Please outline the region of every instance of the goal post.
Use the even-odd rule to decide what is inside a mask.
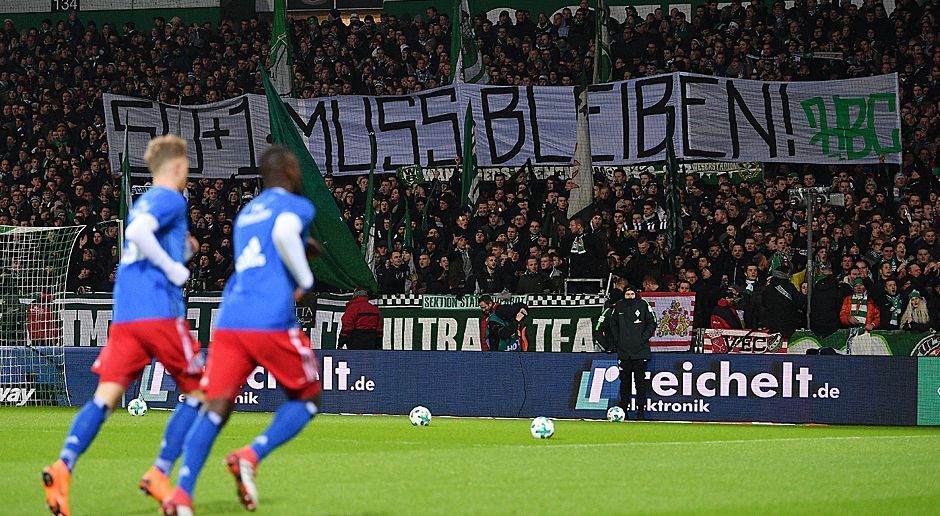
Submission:
[[[70,260],[75,243],[85,226],[74,226],[55,228],[0,226],[0,406],[53,406],[70,404],[66,387],[63,324],[60,314],[65,291]]]

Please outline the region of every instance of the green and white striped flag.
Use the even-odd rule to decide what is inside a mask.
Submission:
[[[458,83],[463,82],[489,84],[489,77],[483,61],[483,56],[476,43],[476,37],[469,6],[467,0],[455,0],[452,27],[451,46],[451,83]]]
[[[576,101],[576,141],[574,161],[572,165],[572,177],[568,181],[568,214],[569,220],[578,217],[585,219],[589,217],[588,209],[593,206],[593,171],[589,120],[588,89],[587,85],[575,87]]]
[[[270,46],[270,78],[278,95],[282,97],[289,97],[293,96],[294,83],[293,78],[293,66],[291,54],[289,37],[287,31],[287,13],[286,8],[287,0],[274,0],[275,8],[273,22],[272,38]]]
[[[461,197],[460,201],[462,206],[472,206],[476,201],[479,191],[480,177],[475,152],[476,132],[476,128],[472,113],[472,109],[469,104],[466,111],[464,129],[464,138],[461,181]]]

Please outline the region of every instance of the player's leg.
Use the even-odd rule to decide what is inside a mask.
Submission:
[[[202,409],[192,425],[184,440],[178,486],[163,503],[162,508],[165,515],[184,515],[192,512],[192,498],[197,480],[219,432],[226,422],[233,408],[233,400],[247,377],[255,365],[248,353],[245,352],[236,334],[223,330],[217,330],[209,350],[206,370],[200,383],[206,399]]]
[[[629,419],[630,403],[632,395],[630,360],[618,360],[618,365],[620,384],[619,391],[620,395],[618,404],[624,411],[626,419]]]
[[[74,418],[58,460],[43,470],[42,478],[47,506],[53,514],[69,515],[69,490],[71,473],[79,458],[90,446],[104,422],[117,405],[130,382],[139,377],[141,371],[151,359],[135,336],[132,323],[112,325],[108,342],[91,369],[99,375],[99,383],[91,400],[84,405]]]
[[[73,470],[78,459],[88,448],[93,441],[105,420],[114,410],[126,389],[125,384],[111,381],[101,381],[97,387],[92,399],[86,403],[74,418],[60,455],[60,460],[68,467],[69,471]]]
[[[251,444],[235,453],[251,450],[248,456],[252,458],[252,462],[256,464],[262,460],[275,449],[296,436],[319,411],[320,403],[320,396],[318,392],[316,395],[310,396],[290,398],[278,408],[271,423],[264,432],[255,438]]]
[[[229,454],[226,459],[229,470],[235,478],[239,491],[241,503],[250,511],[257,506],[257,490],[254,483],[254,473],[259,463],[275,449],[295,437],[319,411],[321,384],[315,356],[305,335],[295,328],[286,332],[278,332],[273,335],[270,342],[256,342],[251,350],[256,361],[274,375],[288,395],[288,400],[278,408],[270,426],[250,444]]]
[[[306,336],[298,329],[292,329],[280,335],[271,345],[253,347],[253,352],[258,363],[272,373],[286,392],[289,399],[277,410],[270,426],[248,446],[255,454],[259,463],[272,451],[298,434],[304,427],[319,411],[321,386],[319,373],[315,355]]]
[[[169,476],[174,464],[181,454],[185,438],[198,415],[204,397],[199,388],[199,381],[201,377],[201,362],[199,358],[199,345],[190,335],[188,325],[183,319],[154,323],[148,342],[153,355],[161,362],[176,382],[178,388],[185,393],[184,399],[178,403],[166,426],[158,455],[153,465],[144,475],[139,483],[140,490],[160,502],[170,494]]]
[[[632,374],[636,388],[636,404],[637,408],[636,412],[637,420],[643,420],[645,417],[645,411],[647,400],[648,383],[646,377],[647,368],[649,360],[633,360]]]

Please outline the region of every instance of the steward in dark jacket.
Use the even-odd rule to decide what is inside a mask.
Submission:
[[[627,286],[624,290],[624,299],[618,302],[612,311],[606,315],[602,328],[617,352],[620,372],[620,397],[619,404],[629,415],[631,390],[631,379],[636,388],[636,416],[638,420],[644,418],[647,399],[648,382],[646,376],[648,362],[652,357],[649,342],[655,331],[656,325],[655,318],[649,305],[639,297],[639,293],[632,287]]]
[[[607,318],[611,313],[618,302],[624,299],[623,289],[626,283],[624,279],[618,279],[615,288],[612,289],[595,326],[593,334],[596,345],[606,352],[615,352],[614,342],[610,334],[611,326],[604,324]]]
[[[810,313],[811,330],[820,338],[834,333],[841,328],[840,313],[843,301],[846,296],[851,295],[851,291],[831,273],[831,269],[821,268],[820,270],[825,276],[814,284],[811,315]]]
[[[342,327],[338,341],[340,345],[344,345],[349,349],[381,349],[383,326],[381,313],[379,309],[370,303],[367,293],[363,290],[356,290],[353,298],[347,303],[345,312],[342,318]]]

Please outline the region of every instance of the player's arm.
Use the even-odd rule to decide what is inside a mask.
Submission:
[[[307,260],[305,243],[301,235],[303,231],[303,223],[297,214],[286,212],[279,215],[275,221],[272,232],[272,239],[279,256],[298,285],[304,291],[309,290],[313,285],[314,279]]]
[[[126,229],[125,237],[137,247],[139,253],[161,270],[174,285],[182,287],[189,277],[191,271],[183,264],[176,261],[162,248],[154,233],[159,229],[159,222],[154,216],[148,213],[143,213],[136,216]]]
[[[325,251],[321,244],[315,239],[309,236],[306,240],[306,255],[309,260],[315,259],[325,254]]]

